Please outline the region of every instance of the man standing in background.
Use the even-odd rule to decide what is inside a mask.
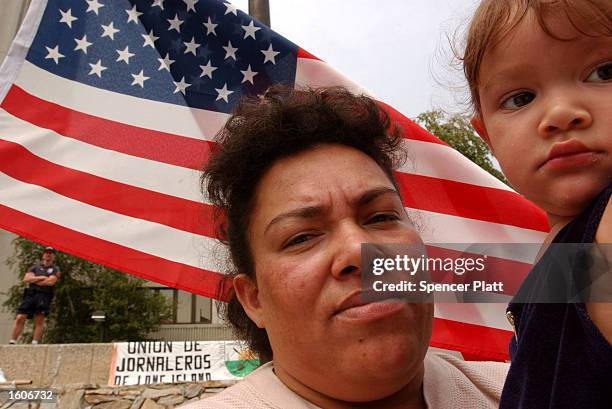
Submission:
[[[42,337],[44,322],[45,318],[48,314],[53,296],[54,287],[61,274],[58,268],[54,263],[55,255],[55,250],[51,247],[46,247],[43,253],[41,262],[31,267],[29,271],[24,274],[23,282],[28,285],[24,292],[23,299],[17,310],[17,314],[14,325],[11,337],[10,344],[15,344],[23,329],[26,318],[34,318],[34,330],[32,344],[38,344]]]

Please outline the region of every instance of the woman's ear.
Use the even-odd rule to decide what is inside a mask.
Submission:
[[[235,293],[244,310],[250,319],[260,328],[265,328],[264,313],[259,298],[259,293],[257,283],[250,277],[245,274],[240,274],[233,278],[233,285]]]
[[[492,145],[491,145],[489,137],[487,133],[486,128],[482,119],[479,114],[475,114],[471,119],[470,122],[471,124],[478,134],[488,146],[491,151],[493,151]]]

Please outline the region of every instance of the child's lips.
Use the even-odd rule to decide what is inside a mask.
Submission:
[[[551,170],[569,170],[589,166],[594,163],[598,161],[599,157],[599,153],[590,151],[580,153],[557,157],[547,161],[543,166]]]
[[[587,166],[597,161],[598,159],[599,153],[588,148],[582,143],[574,139],[564,142],[555,144],[551,149],[547,158],[541,166],[553,170],[563,170]]]

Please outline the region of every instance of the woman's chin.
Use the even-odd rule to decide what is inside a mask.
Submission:
[[[385,385],[395,379],[401,379],[405,380],[422,362],[426,349],[422,348],[419,340],[404,336],[382,336],[365,339],[352,347],[345,350],[345,358],[341,360],[342,371],[346,374],[353,374],[357,377],[363,375],[365,383]]]
[[[338,378],[344,380],[345,388],[338,388],[338,383],[334,383],[334,391],[329,393],[336,399],[354,402],[370,402],[389,397],[403,389],[413,377],[419,376],[423,363],[423,357],[410,355],[406,352],[400,353],[387,349],[386,354],[375,354],[367,355],[358,361],[358,365],[342,370],[343,375]]]

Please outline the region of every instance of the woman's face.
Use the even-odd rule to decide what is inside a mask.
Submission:
[[[256,283],[249,292],[239,279],[237,293],[247,312],[257,325],[266,329],[273,350],[275,370],[284,381],[288,378],[324,395],[342,400],[355,401],[368,401],[391,395],[422,374],[422,362],[430,338],[433,307],[428,304],[410,304],[403,302],[361,304],[360,257],[362,243],[416,243],[422,241],[404,210],[399,194],[385,173],[370,157],[353,148],[337,145],[322,145],[278,161],[265,174],[258,185],[254,209],[251,216],[248,236],[255,265]]]

